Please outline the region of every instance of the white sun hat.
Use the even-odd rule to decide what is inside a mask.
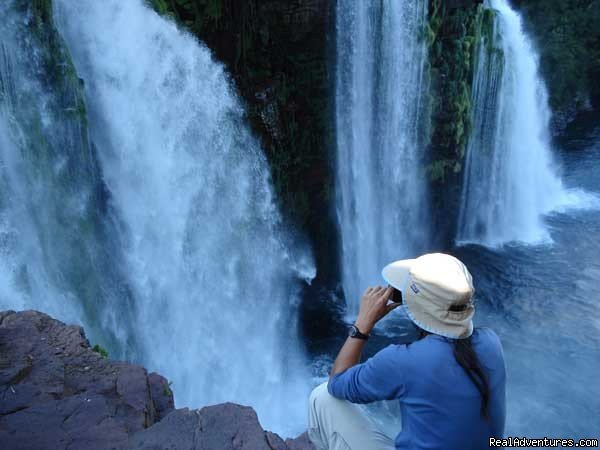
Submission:
[[[399,260],[385,266],[382,271],[382,275],[388,284],[401,291],[406,311],[411,320],[419,327],[431,333],[455,339],[461,339],[468,338],[473,333],[473,324],[472,320],[475,310],[472,300],[474,289],[471,275],[465,265],[458,259],[450,255],[440,253],[424,254],[416,259]]]

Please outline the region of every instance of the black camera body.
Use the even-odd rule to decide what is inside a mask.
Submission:
[[[403,300],[401,291],[397,289],[392,286],[393,291],[390,299],[392,302],[402,304]]]

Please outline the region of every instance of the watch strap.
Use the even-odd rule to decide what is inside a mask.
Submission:
[[[349,334],[350,337],[359,339],[363,340],[367,340],[369,337],[369,335],[365,334],[360,331],[356,325],[352,325],[350,329]]]

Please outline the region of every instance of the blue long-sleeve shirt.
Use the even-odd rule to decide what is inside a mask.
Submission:
[[[489,436],[503,438],[505,419],[505,384],[506,374],[502,347],[498,337],[490,328],[476,328],[472,337],[472,344],[488,378],[490,389],[489,420],[480,415],[481,397],[476,387],[456,361],[451,343],[443,337],[431,334],[409,345],[390,345],[363,363],[352,367],[330,379],[328,389],[332,396],[355,403],[367,403],[380,400],[399,399],[402,418],[402,429],[395,439],[396,449],[476,450],[489,448]]]

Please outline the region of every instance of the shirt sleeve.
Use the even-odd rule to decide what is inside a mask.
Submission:
[[[406,345],[390,345],[376,354],[365,362],[351,367],[344,371],[331,377],[328,383],[328,391],[334,397],[347,400],[354,403],[368,403],[381,400],[389,400],[401,398],[404,394],[406,389],[405,385],[408,365],[408,351]]]

